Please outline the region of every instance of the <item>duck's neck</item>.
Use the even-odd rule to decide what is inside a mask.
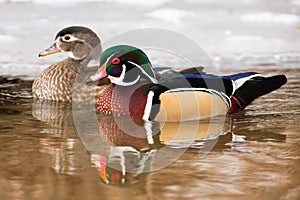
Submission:
[[[62,62],[64,62],[68,63],[65,65],[67,66],[74,71],[74,72],[79,73],[85,70],[87,66],[90,61],[90,59],[79,60],[71,59],[73,58],[68,58]]]
[[[127,87],[125,86],[117,86],[112,84],[99,96],[97,110],[102,113],[107,114],[119,116],[129,116],[133,118],[142,118],[143,116],[147,100],[147,96],[149,88],[149,85],[135,84],[137,85]]]

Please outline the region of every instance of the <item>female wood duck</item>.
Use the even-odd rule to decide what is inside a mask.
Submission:
[[[32,87],[33,97],[37,99],[42,99],[66,102],[72,102],[72,95],[73,85],[76,77],[81,70],[85,70],[85,68],[90,60],[95,59],[99,59],[101,54],[101,43],[96,33],[88,28],[79,26],[72,26],[61,30],[58,32],[55,38],[55,43],[47,49],[39,54],[39,56],[45,56],[56,53],[61,52],[65,52],[68,56],[68,58],[60,62],[53,64],[46,69],[37,77],[33,83]]]
[[[257,73],[253,72],[240,73],[229,76],[218,76],[204,73],[196,68],[189,69],[178,72],[165,73],[158,79],[157,79],[149,59],[143,51],[135,47],[124,45],[118,45],[110,48],[103,52],[100,61],[101,66],[95,75],[90,77],[88,82],[93,81],[100,80],[107,77],[111,82],[110,86],[106,88],[100,96],[98,100],[97,110],[102,113],[121,116],[129,116],[132,118],[141,118],[145,120],[166,121],[183,121],[194,120],[237,112],[243,109],[248,105],[256,98],[279,88],[287,81],[285,75],[278,75],[270,77],[264,77]]]

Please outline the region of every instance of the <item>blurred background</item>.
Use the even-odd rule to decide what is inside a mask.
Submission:
[[[298,67],[294,64],[300,61],[300,0],[217,0],[213,1],[207,0],[153,0],[149,1],[129,0],[91,0],[87,1],[81,0],[0,0],[0,75],[25,75],[32,80],[38,73],[51,64],[62,59],[65,55],[55,55],[44,58],[37,58],[38,53],[48,47],[53,41],[56,34],[60,29],[72,25],[80,25],[89,27],[98,33],[102,40],[105,41],[118,34],[140,28],[165,28],[185,35],[200,44],[211,58],[216,66],[240,67],[244,65],[259,64],[265,65],[277,63],[281,67]],[[288,63],[294,63],[292,66]]]

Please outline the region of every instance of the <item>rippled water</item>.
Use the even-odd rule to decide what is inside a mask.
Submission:
[[[176,125],[164,125],[165,130],[149,139],[146,132],[136,132],[132,130],[133,136],[125,134],[116,124],[112,118],[105,116],[98,116],[98,126],[103,132],[93,134],[89,133],[88,129],[84,129],[86,135],[79,135],[74,125],[71,106],[67,104],[33,102],[31,95],[31,80],[27,80],[22,77],[0,77],[0,144],[1,148],[0,157],[0,199],[300,199],[300,176],[299,125],[300,107],[299,102],[300,70],[296,68],[286,68],[279,71],[288,75],[288,83],[279,90],[256,100],[247,110],[226,120],[226,126],[214,129],[210,135],[202,134],[207,132],[207,125],[212,122],[207,121],[201,122],[196,141],[190,141],[186,138],[182,138],[178,143],[172,143],[172,133],[177,132]],[[167,166],[153,172],[148,173],[149,169],[158,163],[156,158],[160,149],[166,149],[169,155],[177,154],[182,148],[183,155]],[[265,74],[273,74],[276,67],[268,66],[261,67],[249,66],[249,70],[259,70]],[[237,69],[226,69],[223,73],[232,73]],[[126,168],[131,173],[122,173],[122,166]],[[185,149],[184,144],[190,144],[191,148]],[[114,144],[112,148],[102,141]],[[215,122],[212,127],[217,127],[219,122]]]

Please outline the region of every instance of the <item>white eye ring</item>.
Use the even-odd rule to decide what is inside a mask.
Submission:
[[[78,41],[82,41],[80,42],[84,41],[80,39],[73,36],[69,34],[67,34],[61,37],[62,41],[67,42]]]

